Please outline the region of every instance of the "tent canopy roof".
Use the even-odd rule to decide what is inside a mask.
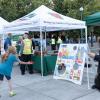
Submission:
[[[95,13],[86,17],[84,20],[86,21],[87,25],[100,26],[100,12],[96,12],[98,13]]]
[[[0,18],[0,29],[4,27],[3,26],[8,24],[9,22],[4,19],[1,17]]]
[[[9,25],[5,26],[5,30],[13,30],[17,31],[15,30],[31,31],[41,31],[39,30],[46,31],[54,31],[63,30],[76,29],[85,28],[86,26],[85,27],[85,23],[86,22],[82,21],[68,17],[60,14],[50,9],[43,5],[41,6],[35,10],[28,14],[10,23]]]

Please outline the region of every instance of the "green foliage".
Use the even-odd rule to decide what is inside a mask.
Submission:
[[[84,7],[84,11],[83,13],[84,17],[95,12],[100,11],[100,4],[99,0],[0,0],[0,16],[1,16],[7,20],[10,21],[12,21],[23,16],[28,13],[32,11],[41,5],[45,5],[51,8],[59,13],[72,17],[79,19],[80,19],[80,13],[79,9],[81,6]],[[52,1],[53,3],[53,4],[51,3]]]
[[[96,12],[100,11],[100,0],[0,0],[0,16],[7,20],[8,21],[12,21],[25,15],[32,11],[41,5],[44,5],[64,15],[66,15],[77,19],[81,19],[81,12],[79,10],[80,7],[83,7],[84,9],[82,13],[83,13],[83,17],[85,17],[95,12]]]
[[[1,16],[7,20],[10,21],[12,21],[23,16],[28,13],[32,11],[38,7],[43,4],[47,6],[48,4],[49,6],[49,4],[48,0],[36,0],[38,1],[34,0],[0,0],[0,16]]]
[[[64,15],[66,15],[67,12],[68,14],[68,8],[65,4],[64,6],[64,0],[53,0],[54,6],[54,8],[53,8],[55,11]]]

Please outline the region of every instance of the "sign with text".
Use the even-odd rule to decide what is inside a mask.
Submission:
[[[63,79],[71,81],[77,84],[80,84],[81,85],[82,78],[83,74],[83,72],[85,61],[87,49],[87,45],[85,44],[61,44],[59,50],[57,59],[54,73],[54,78],[57,79]]]

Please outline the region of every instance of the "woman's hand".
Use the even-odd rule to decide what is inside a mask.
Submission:
[[[88,53],[89,56],[93,58],[95,57],[95,53],[89,52],[91,53]]]
[[[21,61],[18,63],[23,64],[33,64],[35,63],[31,61],[25,62]]]
[[[32,61],[28,61],[27,64],[33,64],[33,62]]]

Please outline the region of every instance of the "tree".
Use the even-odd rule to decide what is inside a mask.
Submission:
[[[17,14],[16,13],[16,5],[15,5],[12,3],[16,1],[14,0],[1,0],[0,3],[0,16],[1,16],[9,21],[12,19],[16,18]]]
[[[10,21],[12,21],[25,15],[32,11],[41,5],[44,4],[48,6],[49,5],[49,1],[47,0],[36,0],[38,1],[34,0],[0,0],[0,16],[1,16],[7,20]]]
[[[55,10],[55,11],[64,15],[66,15],[67,12],[68,14],[68,7],[64,5],[64,0],[52,0],[54,4],[54,6],[53,10]]]
[[[84,9],[83,13],[84,17],[95,12],[100,11],[100,4],[99,0],[0,0],[0,16],[1,16],[7,20],[10,21],[12,21],[25,15],[32,11],[41,5],[45,5],[50,8],[51,8],[59,13],[75,18],[80,19],[80,13],[79,8],[82,6]]]

